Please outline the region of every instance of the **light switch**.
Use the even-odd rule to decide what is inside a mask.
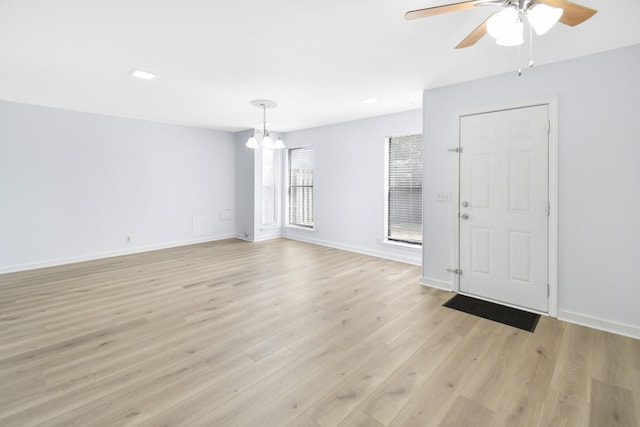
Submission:
[[[439,202],[451,202],[451,192],[445,191],[438,191],[436,194],[436,201]]]

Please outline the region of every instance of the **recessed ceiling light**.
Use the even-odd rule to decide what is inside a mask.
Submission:
[[[380,102],[376,99],[374,98],[364,98],[366,99],[361,99],[360,102],[367,104],[374,104]]]
[[[129,74],[133,77],[134,77],[147,80],[151,80],[155,78],[155,74],[145,71],[136,69],[132,69]]]

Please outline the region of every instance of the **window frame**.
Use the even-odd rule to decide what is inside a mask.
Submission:
[[[392,139],[397,138],[414,137],[419,135],[422,142],[422,133],[416,133],[388,136],[384,138],[384,210],[383,214],[384,218],[383,243],[387,245],[421,249],[423,245],[423,232],[421,234],[419,241],[404,239],[393,238],[389,236],[390,202],[389,197],[390,193],[389,164],[391,152],[390,144]],[[424,189],[421,185],[422,194],[421,203],[421,229],[423,230],[424,222]],[[421,162],[422,168],[424,164],[424,157]],[[421,154],[424,156],[424,149]]]
[[[286,227],[309,231],[315,231],[315,205],[314,196],[315,192],[314,190],[315,182],[314,184],[315,166],[315,150],[313,146],[303,146],[297,147],[287,148],[286,157],[286,186],[287,190],[285,211],[286,209]],[[291,196],[292,192],[291,175],[291,152],[296,150],[310,150],[312,154],[312,167],[311,171],[312,183],[311,185],[295,185],[296,188],[311,188],[311,225],[295,223],[292,222],[291,213]]]
[[[281,195],[281,181],[280,174],[281,162],[279,153],[275,150],[261,150],[260,155],[260,230],[271,230],[279,228],[281,223],[281,203],[280,199]],[[273,197],[273,215],[274,223],[265,223],[265,189],[270,189],[270,193]],[[265,171],[265,154],[267,151],[272,158],[272,166],[273,187],[266,186],[264,185]]]

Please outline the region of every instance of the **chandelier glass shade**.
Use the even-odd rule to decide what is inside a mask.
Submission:
[[[254,149],[258,149],[259,147],[257,140],[255,137],[255,135],[254,135],[250,137],[245,145],[249,148]]]
[[[274,144],[271,137],[267,134],[263,136],[261,147],[267,149],[274,149]]]

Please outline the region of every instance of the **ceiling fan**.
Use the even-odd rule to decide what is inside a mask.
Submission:
[[[405,14],[405,19],[410,20],[471,9],[477,6],[502,6],[502,10],[492,14],[457,45],[456,49],[465,48],[473,45],[487,33],[496,39],[498,44],[506,46],[515,46],[523,43],[523,25],[525,18],[538,35],[545,34],[557,21],[570,26],[575,26],[592,17],[598,11],[581,5],[564,0],[473,0],[410,11]]]

